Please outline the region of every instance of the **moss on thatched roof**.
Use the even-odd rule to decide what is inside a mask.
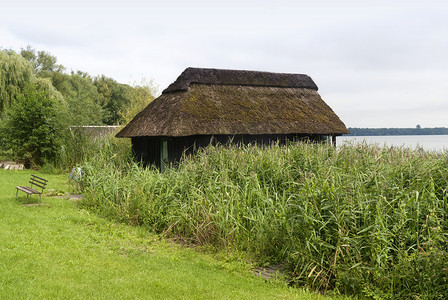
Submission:
[[[191,84],[222,85],[255,86],[275,87],[296,88],[306,88],[318,90],[317,86],[309,76],[301,74],[274,73],[253,71],[235,70],[205,69],[207,68],[187,68],[177,79],[176,81],[163,91],[163,93],[182,91],[186,91]]]
[[[193,69],[189,68],[159,97],[152,102],[142,111],[124,128],[118,133],[117,137],[156,136],[224,135],[249,134],[257,135],[262,134],[334,134],[338,135],[348,133],[347,129],[344,124],[333,111],[321,98],[313,81],[307,75],[278,74],[259,72],[218,70],[210,69]],[[202,74],[199,79],[187,80],[189,72],[193,74]],[[281,78],[297,78],[284,85],[280,85]],[[217,76],[207,79],[204,74],[214,74]],[[270,78],[278,78],[271,83],[266,80]],[[252,78],[254,84],[249,84],[248,78]],[[262,75],[251,76],[256,73]],[[241,84],[237,84],[239,77]]]

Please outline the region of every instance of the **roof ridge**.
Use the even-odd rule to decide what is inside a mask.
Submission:
[[[227,85],[256,86],[292,88],[309,88],[317,91],[318,87],[308,75],[303,74],[281,73],[277,73],[258,71],[236,70],[205,68],[197,68],[189,67],[183,71],[181,75],[177,78],[175,82],[168,86],[162,93],[167,93],[187,90],[191,84]]]

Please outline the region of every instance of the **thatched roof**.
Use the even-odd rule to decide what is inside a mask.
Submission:
[[[161,96],[153,101],[115,136],[120,137],[153,136],[227,135],[246,134],[342,134],[349,133],[344,124],[333,111],[321,98],[317,91],[317,86],[308,75],[270,73],[262,72],[189,68],[183,72],[179,78],[164,91]]]
[[[162,92],[165,93],[180,91],[187,91],[191,84],[222,85],[251,86],[279,87],[290,88],[306,88],[318,90],[317,86],[309,76],[301,74],[294,74],[276,73],[236,70],[204,69],[206,68],[188,68],[177,78],[178,79]]]

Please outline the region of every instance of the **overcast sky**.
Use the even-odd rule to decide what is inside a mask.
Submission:
[[[142,78],[153,79],[159,86],[159,92],[168,86],[186,67],[202,67],[307,74],[316,82],[322,97],[333,109],[348,127],[415,127],[418,123],[423,127],[448,127],[448,1],[356,0],[345,1],[313,0],[232,0],[220,1],[191,0],[187,1],[169,0],[152,1],[134,0],[52,0],[38,0],[10,1],[0,0],[0,47],[18,50],[30,45],[37,50],[44,50],[57,57],[59,63],[71,70],[82,70],[94,76],[103,74],[122,83],[139,82]]]

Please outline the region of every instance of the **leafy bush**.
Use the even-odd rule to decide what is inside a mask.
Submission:
[[[46,91],[40,88],[35,84],[31,84],[24,88],[23,94],[18,95],[15,105],[8,109],[1,123],[1,146],[6,149],[11,149],[15,159],[23,160],[28,167],[42,164],[47,160],[51,160],[55,158],[61,145],[63,128],[60,108],[58,100]]]

